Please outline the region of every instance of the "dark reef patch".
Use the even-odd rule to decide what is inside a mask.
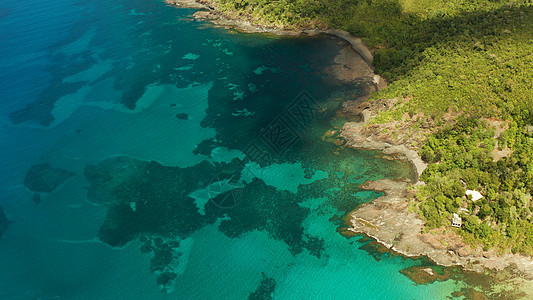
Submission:
[[[276,283],[276,282],[273,278],[269,277],[267,277],[263,272],[262,274],[262,279],[257,289],[249,295],[248,299],[251,300],[266,300],[273,299],[273,293],[275,289]]]
[[[180,119],[181,120],[188,120],[189,118],[188,114],[184,113],[178,113],[177,115],[176,113],[176,118]]]
[[[381,244],[374,240],[370,242],[366,243],[360,247],[358,248],[365,251],[369,253],[376,261],[380,261],[384,256],[388,255],[392,255],[395,253],[392,253],[390,249]],[[358,242],[361,242],[362,238],[361,240],[358,240]]]
[[[304,241],[304,248],[308,250],[309,251],[311,255],[315,256],[320,259],[322,255],[322,254],[325,250],[325,243],[323,238],[312,236],[305,234],[306,239]]]
[[[219,228],[225,235],[235,238],[247,232],[258,230],[262,230],[266,231],[274,238],[285,241],[289,246],[292,253],[295,254],[300,253],[306,245],[304,238],[304,231],[302,224],[309,212],[309,209],[301,207],[298,203],[300,199],[297,195],[286,191],[279,191],[275,188],[267,185],[262,181],[257,179],[247,185],[242,190],[242,201],[236,206],[226,212],[230,219],[221,221]],[[214,215],[220,211],[216,206],[211,205],[206,208],[206,215]],[[214,200],[216,203],[218,197],[228,197],[227,192],[219,195]]]
[[[40,203],[42,199],[40,194],[38,193],[34,193],[32,197],[32,201],[37,204],[39,204]]]
[[[191,168],[167,167],[155,162],[148,162],[122,157],[107,159],[95,166],[88,166],[85,170],[85,174],[91,185],[88,190],[88,197],[91,202],[106,204],[109,208],[106,218],[100,229],[99,238],[112,246],[121,246],[137,237],[140,233],[185,237],[207,224],[213,223],[221,214],[205,215],[199,214],[194,199],[188,196],[192,192],[207,186],[210,178],[205,174],[219,174],[219,179],[228,179],[236,170],[237,160],[227,164],[213,165],[205,161]]]
[[[176,251],[180,244],[178,241],[172,240],[168,241],[160,237],[141,236],[140,240],[143,244],[140,249],[141,253],[153,253],[150,263],[150,272],[158,274],[156,281],[163,291],[166,292],[177,275],[174,269],[177,265],[176,261],[183,253]]]
[[[215,148],[221,145],[218,143],[213,139],[208,139],[201,142],[201,143],[196,146],[193,152],[196,155],[200,154],[201,155],[209,155],[212,151]]]
[[[55,168],[50,165],[46,163],[47,164],[43,164],[33,165],[27,173],[24,180],[24,185],[32,191],[37,192],[41,192],[50,193],[63,183],[69,178],[75,175],[75,173],[59,168]]]
[[[3,18],[8,16],[12,13],[12,9],[8,8],[0,8],[0,18]]]
[[[49,68],[50,74],[54,74],[49,86],[38,95],[34,102],[30,103],[22,109],[12,112],[10,115],[11,123],[18,124],[31,121],[36,122],[45,127],[49,126],[54,120],[52,112],[55,104],[58,100],[65,96],[74,94],[87,83],[85,82],[68,82],[64,81],[65,77],[75,74],[81,70],[85,70],[89,69],[91,65],[95,63],[95,59],[87,53],[72,59],[66,57],[62,55],[57,55],[53,57],[54,63]],[[64,67],[68,64],[68,68]]]
[[[84,173],[90,183],[88,190],[88,201],[105,205],[109,207],[106,217],[100,229],[98,237],[104,242],[114,247],[121,246],[138,237],[143,243],[140,250],[144,253],[153,253],[150,270],[158,275],[157,282],[165,292],[176,277],[173,267],[181,254],[177,251],[180,239],[185,238],[201,228],[220,220],[219,230],[229,237],[234,238],[255,230],[266,231],[272,237],[286,242],[294,255],[306,249],[313,255],[320,258],[324,250],[324,239],[305,234],[302,225],[310,210],[297,204],[304,198],[300,195],[278,190],[257,179],[244,185],[239,194],[242,199],[236,206],[226,209],[215,206],[216,198],[205,204],[205,214],[200,214],[193,198],[189,197],[192,192],[208,187],[214,175],[220,180],[235,178],[243,171],[243,162],[236,159],[229,163],[215,164],[204,162],[189,168],[170,167],[154,162],[143,161],[125,157],[114,157],[86,167]],[[274,287],[267,279],[258,291],[269,291]],[[228,191],[217,196],[224,197],[233,191]]]
[[[84,168],[84,175],[91,184],[88,189],[88,200],[93,203],[110,205],[116,203],[117,201],[113,194],[115,189],[126,180],[133,176],[143,172],[147,162],[141,161],[127,157],[117,157],[113,158],[107,159],[96,165],[89,165]]]
[[[121,246],[139,237],[143,243],[140,250],[144,253],[153,253],[150,270],[158,276],[157,281],[164,291],[176,280],[175,266],[179,255],[179,241],[208,225],[218,224],[218,230],[228,237],[237,238],[254,231],[266,232],[271,238],[285,242],[293,255],[305,252],[320,259],[326,254],[324,237],[307,234],[303,225],[312,211],[306,204],[308,199],[322,199],[323,203],[312,212],[324,216],[337,225],[342,225],[342,216],[353,209],[373,195],[362,194],[358,187],[362,171],[374,166],[363,166],[363,170],[353,171],[352,157],[341,153],[342,163],[332,163],[328,161],[310,162],[301,157],[293,157],[294,163],[301,163],[307,179],[311,179],[318,169],[328,171],[329,178],[300,185],[296,193],[274,187],[257,178],[241,180],[243,174],[250,175],[246,165],[250,159],[235,159],[228,163],[216,163],[204,161],[194,166],[185,168],[164,166],[156,162],[144,161],[126,157],[107,158],[96,165],[88,165],[83,172],[90,184],[88,188],[88,201],[108,206],[108,212],[98,234],[99,239],[115,248]],[[207,140],[197,146],[196,152],[207,155],[216,147],[225,146],[214,140]],[[250,295],[256,298],[271,294],[274,283],[265,278],[258,290]],[[194,193],[208,193],[212,198],[204,203],[196,203]],[[230,181],[232,185],[229,189],[210,190],[215,183]],[[232,205],[219,205],[233,199]],[[372,244],[365,247],[375,251]],[[203,210],[196,205],[203,205]],[[333,172],[341,170],[342,174]]]
[[[2,207],[0,205],[0,239],[1,239],[4,233],[5,233],[9,226],[10,222],[7,218]]]
[[[98,238],[112,246],[121,246],[141,235],[158,235],[164,237],[179,237],[184,238],[206,225],[211,224],[225,215],[229,217],[221,221],[219,228],[228,237],[236,238],[245,233],[257,230],[267,231],[272,237],[286,242],[294,255],[306,248],[313,255],[320,257],[325,247],[322,239],[304,234],[302,224],[309,213],[309,209],[297,204],[303,199],[302,195],[277,190],[256,178],[239,190],[240,203],[230,209],[223,209],[213,204],[220,197],[235,196],[233,189],[220,194],[205,205],[205,214],[200,214],[193,198],[189,197],[192,192],[209,186],[211,177],[217,174],[219,180],[229,179],[242,172],[243,162],[236,159],[229,163],[215,164],[204,162],[190,168],[168,167],[155,162],[147,162],[125,157],[108,158],[97,165],[87,166],[84,173],[91,185],[88,189],[88,199],[92,202],[110,206],[100,230]],[[151,251],[150,245],[144,245],[144,250]]]
[[[333,163],[324,161],[309,163],[302,157],[293,158],[295,163],[301,162],[307,179],[311,179],[318,169],[329,172],[329,179],[319,180],[299,186],[297,193],[277,189],[256,178],[245,183],[241,180],[248,158],[244,160],[235,159],[229,163],[214,163],[205,161],[192,167],[185,168],[164,166],[156,162],[143,161],[127,157],[114,157],[86,167],[84,173],[90,184],[88,191],[88,201],[108,206],[108,212],[97,236],[104,242],[115,247],[121,246],[139,237],[143,243],[140,251],[151,254],[150,271],[157,275],[156,282],[166,293],[178,278],[175,268],[179,262],[179,242],[205,226],[218,223],[218,230],[230,238],[238,238],[247,233],[255,231],[266,232],[272,238],[285,242],[293,255],[306,252],[320,259],[325,255],[325,242],[322,237],[307,234],[303,225],[311,211],[304,203],[309,199],[321,199],[325,201],[313,213],[328,215],[335,224],[342,225],[342,216],[364,202],[373,195],[362,194],[359,189],[361,169],[354,173],[351,157],[343,158],[341,163]],[[237,183],[238,188],[212,195],[211,201],[206,202],[202,214],[190,193],[207,190],[215,182],[229,179]],[[276,283],[270,278],[264,277],[257,290],[250,294],[251,299],[270,299]],[[221,146],[218,141],[208,140],[197,146],[197,153],[210,154],[213,148]],[[235,204],[228,207],[217,205],[229,197],[239,197]],[[332,171],[343,169],[343,177]],[[383,253],[375,253],[378,260]]]

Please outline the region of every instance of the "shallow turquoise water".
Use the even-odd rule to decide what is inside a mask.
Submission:
[[[378,261],[363,249],[359,237],[348,239],[336,232],[341,216],[380,194],[361,190],[356,187],[367,180],[412,176],[407,165],[376,158],[377,153],[341,148],[321,140],[321,135],[343,121],[334,119],[340,100],[353,98],[358,92],[357,85],[344,85],[328,77],[324,71],[343,44],[332,37],[284,38],[217,29],[191,19],[192,10],[171,8],[158,1],[35,1],[28,3],[8,0],[0,3],[0,29],[2,33],[0,54],[0,134],[2,138],[0,204],[10,222],[0,241],[0,299],[147,299],[151,298],[208,299],[257,297],[283,299],[442,299],[462,285],[449,281],[419,287],[397,271],[422,262],[385,255]]]

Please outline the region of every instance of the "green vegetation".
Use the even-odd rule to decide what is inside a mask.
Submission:
[[[508,132],[514,132],[513,136],[502,135],[498,142],[510,144],[513,153],[509,158],[504,157],[496,162],[491,155],[495,145],[494,132],[487,122],[473,117],[459,117],[456,123],[443,126],[438,132],[430,136],[421,151],[422,157],[431,163],[420,178],[427,184],[420,188],[417,196],[420,201],[419,208],[428,228],[434,228],[450,225],[449,216],[453,213],[458,213],[461,207],[469,210],[461,213],[464,225],[460,232],[469,244],[481,245],[485,248],[494,247],[504,250],[533,254],[533,217],[531,201],[533,190],[533,135],[516,131],[517,126],[512,124]],[[473,189],[481,192],[485,197],[474,202],[464,197],[466,189]]]
[[[467,242],[487,248],[497,246],[500,250],[533,254],[533,208],[531,202],[533,190],[533,58],[533,0],[280,0],[276,1],[256,0],[211,0],[216,2],[217,8],[232,16],[247,18],[258,24],[290,28],[330,28],[343,29],[363,39],[375,52],[374,64],[377,71],[392,82],[388,88],[373,95],[371,99],[386,98],[400,99],[394,108],[379,115],[374,122],[406,121],[416,115],[417,121],[412,132],[426,135],[420,147],[420,154],[430,165],[420,178],[427,183],[417,191],[418,210],[426,222],[427,229],[450,225],[451,213],[458,213],[461,207],[469,210],[461,210],[464,225],[459,231]],[[464,197],[466,189],[474,189],[486,196],[474,203]],[[502,157],[495,157],[493,151],[496,147],[507,150]],[[495,130],[507,128],[496,140]]]

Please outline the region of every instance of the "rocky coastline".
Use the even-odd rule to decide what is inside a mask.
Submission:
[[[383,153],[412,163],[417,174],[416,183],[408,179],[395,181],[387,179],[364,183],[361,189],[380,191],[386,194],[368,203],[364,204],[349,214],[343,234],[349,236],[356,234],[363,234],[372,238],[393,252],[408,257],[416,257],[425,256],[440,266],[460,266],[465,270],[481,273],[487,270],[500,271],[510,268],[514,269],[522,289],[533,290],[533,259],[519,254],[498,253],[494,250],[485,251],[481,246],[473,248],[463,242],[462,238],[453,227],[445,229],[438,229],[423,233],[424,222],[414,210],[414,191],[408,187],[424,183],[418,180],[427,165],[418,154],[416,150],[431,124],[426,129],[422,128],[417,134],[410,133],[404,128],[399,128],[400,133],[396,136],[390,133],[392,128],[396,128],[399,124],[375,124],[370,121],[381,111],[391,109],[398,99],[379,99],[361,103],[347,101],[342,109],[344,113],[354,116],[355,121],[345,123],[340,134],[348,146],[359,149],[379,150]],[[404,126],[409,126],[409,122],[405,122]]]
[[[386,80],[375,73],[372,65],[373,57],[371,50],[358,38],[351,36],[348,32],[330,29],[288,30],[276,28],[257,26],[248,21],[226,15],[217,10],[214,3],[207,0],[164,0],[169,4],[185,8],[201,9],[192,16],[198,20],[207,20],[216,26],[227,28],[233,28],[246,33],[266,33],[289,36],[326,34],[335,36],[349,43],[349,51],[343,49],[336,58],[333,65],[326,71],[343,81],[356,81],[366,83],[364,96],[354,101],[345,102],[341,113],[350,117],[353,121],[345,123],[339,135],[345,142],[347,146],[358,149],[378,150],[386,156],[407,161],[413,164],[416,175],[415,181],[409,179],[393,181],[386,179],[365,183],[360,188],[384,192],[385,195],[359,207],[346,218],[346,227],[340,232],[348,237],[357,234],[363,234],[372,238],[392,251],[407,257],[427,257],[438,265],[447,266],[459,266],[466,270],[481,273],[487,269],[500,271],[513,266],[516,276],[512,284],[520,284],[520,288],[528,293],[533,292],[533,259],[516,254],[500,254],[492,250],[486,251],[479,247],[474,249],[464,243],[461,236],[451,228],[434,230],[423,234],[423,221],[410,207],[414,193],[409,187],[423,183],[418,180],[427,165],[418,154],[417,150],[421,145],[425,134],[431,130],[431,124],[415,133],[408,130],[410,125],[417,120],[417,116],[411,117],[412,122],[407,121],[400,124],[374,124],[370,122],[379,112],[392,108],[399,99],[382,99],[364,102],[369,97],[371,92],[387,87]]]
[[[474,249],[464,243],[459,235],[452,229],[439,229],[426,233],[422,233],[423,222],[415,212],[409,211],[410,203],[408,199],[413,196],[413,192],[408,189],[410,182],[404,181],[394,181],[386,179],[368,182],[360,187],[364,189],[384,192],[385,195],[363,205],[351,213],[348,221],[350,226],[345,230],[354,233],[360,233],[371,237],[389,249],[404,256],[411,257],[425,256],[437,264],[444,266],[460,266],[469,271],[482,272],[486,269],[500,271],[512,266],[516,266],[517,271],[523,275],[525,279],[533,280],[533,266],[531,258],[516,254],[500,254],[492,250],[485,251],[480,247]]]

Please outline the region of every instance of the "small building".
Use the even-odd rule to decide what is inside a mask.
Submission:
[[[484,197],[482,196],[480,192],[473,190],[466,190],[466,193],[465,193],[467,197],[470,195],[472,199],[472,201],[476,201],[482,198]]]
[[[469,213],[469,210],[465,208],[460,207],[458,211],[460,212],[458,213]]]
[[[462,225],[462,220],[460,216],[458,214],[454,213],[452,219],[451,227],[452,225],[452,227],[456,227],[460,228]]]

